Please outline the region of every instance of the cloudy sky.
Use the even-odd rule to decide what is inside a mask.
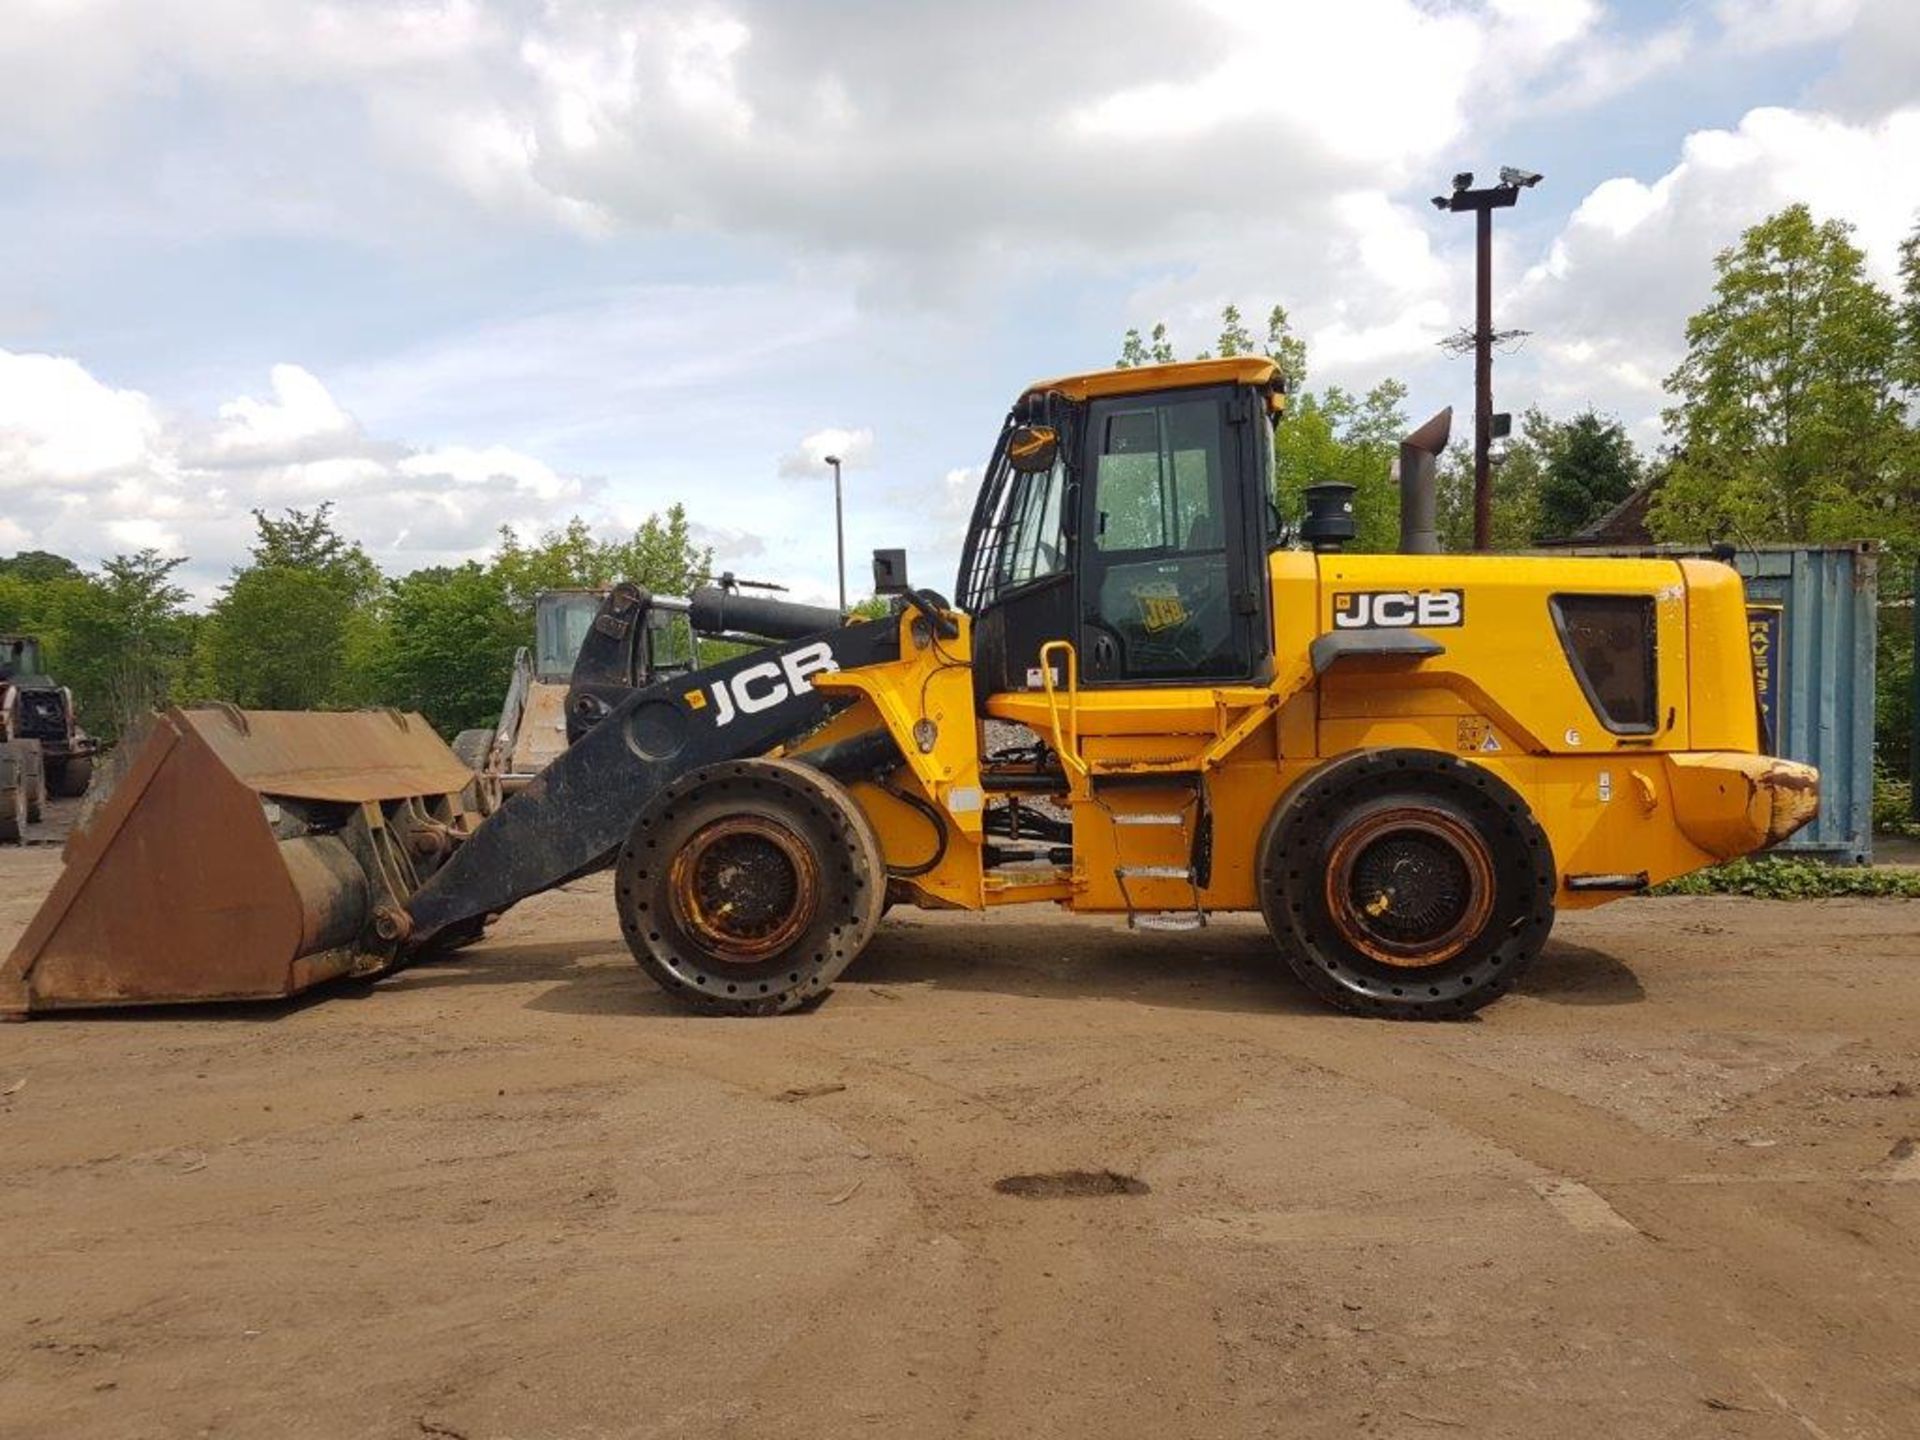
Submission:
[[[246,550],[250,508],[337,501],[342,521],[391,573],[483,553],[502,522],[532,530],[578,513],[611,530],[680,499],[726,566],[825,599],[833,588],[830,450],[848,458],[849,555],[904,542],[919,582],[948,587],[972,486],[1007,403],[1028,379],[1111,363],[1124,328],[1165,318],[1184,351],[1208,344],[1227,299],[1256,317],[1284,302],[1312,347],[1312,384],[1407,380],[1416,411],[1470,403],[1470,367],[1434,343],[1470,316],[1471,223],[1426,203],[1455,170],[1524,165],[1548,178],[1499,222],[1496,323],[1534,332],[1496,371],[1501,408],[1602,406],[1657,441],[1661,382],[1710,283],[1712,254],[1749,222],[1795,198],[1850,221],[1883,279],[1920,205],[1920,5],[1911,0],[1043,0],[7,0],[0,29],[0,550],[49,547],[88,562],[146,545],[193,557],[187,578],[205,598]]]

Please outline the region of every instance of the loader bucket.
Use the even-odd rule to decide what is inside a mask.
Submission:
[[[0,969],[0,1012],[15,1016],[64,1008],[285,997],[342,974],[388,969],[405,930],[404,901],[478,823],[471,774],[418,714],[245,711],[223,707],[160,712],[122,746],[67,842],[63,872]]]

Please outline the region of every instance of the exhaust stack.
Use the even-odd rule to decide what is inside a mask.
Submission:
[[[1452,411],[1449,407],[1437,413],[1400,441],[1398,468],[1401,504],[1401,523],[1400,554],[1440,554],[1437,527],[1435,461],[1448,442]]]

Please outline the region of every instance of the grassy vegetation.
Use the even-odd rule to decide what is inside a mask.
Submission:
[[[1872,822],[1875,833],[1920,838],[1920,821],[1914,820],[1911,805],[1911,791],[1909,783],[1876,769],[1873,787]]]
[[[1886,897],[1920,899],[1920,870],[1885,867],[1853,867],[1832,865],[1814,860],[1768,857],[1743,859],[1700,871],[1660,885],[1648,892],[1655,895],[1740,895],[1758,898],[1793,900],[1850,897]]]

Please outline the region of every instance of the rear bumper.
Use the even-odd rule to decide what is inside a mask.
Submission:
[[[1687,838],[1718,860],[1729,860],[1780,842],[1814,819],[1819,809],[1819,773],[1812,766],[1768,756],[1734,752],[1707,752],[1666,756],[1676,821]]]

